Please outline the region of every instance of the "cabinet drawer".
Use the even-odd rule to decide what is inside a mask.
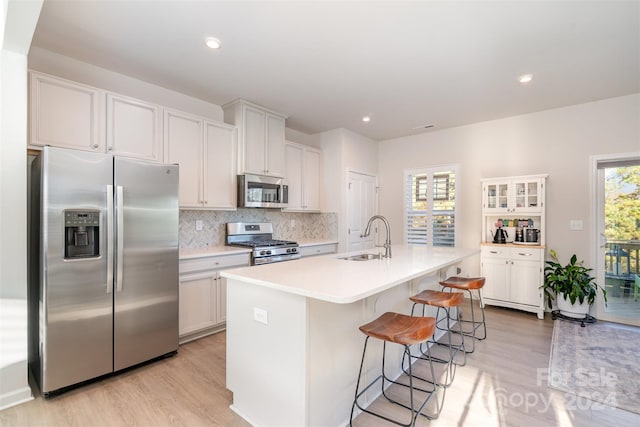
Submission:
[[[509,248],[505,247],[493,246],[483,246],[481,249],[481,256],[484,258],[509,258],[510,254]]]
[[[240,253],[242,254],[222,255],[218,255],[199,258],[180,260],[179,265],[179,273],[182,275],[202,271],[246,266],[250,265],[250,253]]]
[[[336,244],[322,244],[324,245],[319,245],[300,247],[299,250],[300,253],[303,257],[320,255],[334,253],[336,252]]]
[[[543,249],[535,249],[527,248],[523,247],[522,249],[518,248],[511,248],[511,258],[514,260],[518,259],[523,260],[533,261],[537,261],[541,260]]]

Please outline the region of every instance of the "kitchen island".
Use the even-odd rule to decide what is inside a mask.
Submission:
[[[468,257],[479,253],[479,249],[431,248],[398,245],[392,247],[393,258],[356,261],[342,259],[358,253],[334,254],[286,262],[222,271],[227,283],[227,388],[233,392],[232,409],[252,424],[258,426],[338,426],[348,424],[364,339],[357,327],[388,311],[410,313],[409,296],[428,288],[436,288],[438,280],[446,275],[448,269]],[[371,377],[380,357],[376,341],[366,361],[366,378]],[[400,373],[401,347],[389,346],[387,360],[398,362],[387,369]],[[367,399],[372,402],[377,396],[373,389]]]

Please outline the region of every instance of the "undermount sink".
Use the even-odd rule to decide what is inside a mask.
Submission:
[[[370,254],[366,253],[364,254],[354,255],[352,256],[341,258],[345,260],[360,261],[364,261],[376,259],[380,259],[380,254]]]

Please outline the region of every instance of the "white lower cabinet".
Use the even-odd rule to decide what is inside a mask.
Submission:
[[[248,253],[228,255],[214,255],[205,257],[180,260],[179,289],[179,340],[181,344],[208,335],[224,330],[226,326],[226,280],[220,276],[220,271],[226,268],[248,266],[250,262]]]
[[[494,245],[482,246],[481,257],[482,274],[486,279],[482,294],[484,305],[493,305],[513,308],[536,313],[541,320],[544,315],[544,303],[542,290],[539,288],[543,282],[544,248],[518,247]]]

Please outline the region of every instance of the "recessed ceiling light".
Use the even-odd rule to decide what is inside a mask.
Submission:
[[[220,40],[219,40],[215,38],[209,37],[210,38],[206,38],[205,42],[206,46],[212,49],[219,49],[221,45]]]
[[[370,122],[371,118],[368,116],[364,116],[362,119],[363,123],[364,121],[365,123]]]
[[[518,80],[520,83],[525,84],[531,82],[533,78],[533,75],[531,74],[524,74],[519,77]]]

